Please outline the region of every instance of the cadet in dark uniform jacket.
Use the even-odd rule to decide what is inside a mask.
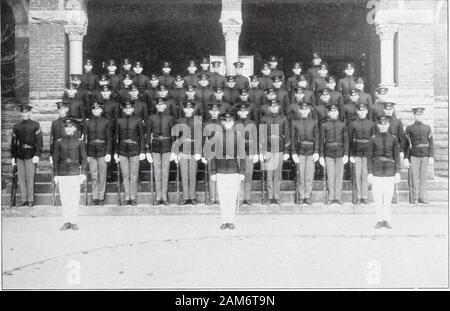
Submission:
[[[156,113],[156,106],[159,102],[164,101],[165,106],[165,111],[173,116],[175,120],[179,118],[181,115],[181,111],[175,101],[170,97],[169,92],[165,86],[161,84],[158,88],[158,91],[155,99],[151,106],[153,110],[151,114],[152,114]]]
[[[65,132],[65,136],[58,139],[55,145],[53,160],[54,183],[58,185],[62,208],[62,212],[64,224],[59,230],[65,230],[69,229],[78,230],[77,221],[80,196],[80,184],[84,182],[86,178],[86,170],[87,162],[86,149],[82,139],[78,138],[75,134],[76,130],[76,124],[73,119],[69,118],[64,120]]]
[[[275,56],[270,56],[268,61],[269,65],[271,71],[269,77],[273,79],[276,76],[282,77],[281,78],[283,82],[285,78],[284,73],[284,72],[278,69],[278,58]]]
[[[200,64],[201,70],[197,72],[197,75],[200,80],[202,75],[206,75],[208,80],[212,73],[209,69],[209,58],[205,57],[200,61]]]
[[[368,112],[368,106],[363,103],[357,103],[356,108],[358,118],[350,123],[348,127],[349,132],[350,152],[350,162],[355,163],[355,169],[353,172],[355,175],[357,195],[356,196],[355,204],[363,203],[365,204],[369,204],[367,174],[368,176],[367,165],[367,158],[370,138],[376,133],[376,127],[375,123],[367,118]]]
[[[252,120],[259,122],[260,117],[260,113],[259,110],[253,102],[251,102],[248,91],[248,89],[244,88],[239,91],[239,97],[234,104],[232,112],[233,116],[234,114],[235,116],[240,109],[238,106],[242,104],[246,104],[248,106],[247,108],[249,112],[249,118]]]
[[[190,102],[194,104],[194,115],[199,116],[203,118],[204,112],[203,104],[200,102],[198,97],[196,93],[196,86],[189,84],[188,83],[185,95],[182,102],[181,108],[180,119],[183,115],[184,108],[184,103],[186,102]]]
[[[83,89],[77,88],[78,82],[78,78],[72,75],[75,79],[69,83],[69,87],[64,94],[63,99],[69,101],[69,107],[68,116],[75,119],[79,123],[83,122],[86,118],[86,114],[88,110],[87,107],[89,99],[89,96],[87,91]]]
[[[265,133],[259,133],[260,141],[260,159],[263,163],[266,171],[268,196],[271,204],[279,204],[280,194],[280,187],[282,179],[282,169],[283,161],[288,160],[290,147],[290,130],[288,121],[285,116],[280,114],[281,108],[279,102],[276,99],[270,100],[270,102],[267,115],[262,116],[260,125],[266,125]],[[276,132],[272,132],[272,125],[275,125],[278,130]]]
[[[218,113],[221,114],[227,112],[232,112],[233,110],[233,106],[228,102],[224,100],[224,91],[222,87],[215,87],[211,89],[213,90],[211,97],[210,103],[217,103],[219,107],[220,112]],[[206,118],[209,119],[209,117]]]
[[[154,73],[150,75],[150,77],[147,89],[143,91],[142,96],[147,105],[148,110],[150,114],[153,114],[155,111],[154,103],[158,93],[158,89],[159,89],[161,84],[159,79],[157,75]]]
[[[199,79],[197,75],[197,67],[195,61],[190,61],[187,68],[188,72],[188,73],[184,78],[186,85],[190,85],[197,86],[198,84]]]
[[[374,103],[372,105],[369,110],[372,114],[372,120],[376,121],[379,116],[383,116],[384,114],[384,104],[387,100],[386,95],[387,97],[388,89],[385,87],[378,87],[376,90],[376,99]],[[395,115],[395,111],[393,115],[394,117]]]
[[[300,114],[299,114],[304,103],[306,103],[312,106],[311,99],[305,98],[304,88],[295,87],[290,105],[286,107],[286,108],[284,113],[288,119],[288,120],[292,125],[292,121],[300,117]]]
[[[173,83],[175,80],[175,76],[174,78],[171,74],[170,76],[171,69],[171,65],[170,62],[164,61],[162,67],[162,73],[159,77],[159,82],[160,80],[161,85],[163,85],[168,89],[172,88],[173,87]]]
[[[342,108],[341,106],[340,115],[340,119],[348,125],[349,124],[353,121],[357,119],[356,106],[359,102],[359,94],[357,90],[352,88],[349,92],[349,101],[348,99]]]
[[[377,121],[378,133],[370,138],[368,157],[368,183],[372,184],[372,188],[376,209],[377,224],[374,228],[378,229],[382,227],[391,228],[391,225],[389,224],[391,211],[391,201],[394,190],[394,183],[398,183],[400,179],[401,162],[400,157],[400,146],[396,137],[389,133],[389,116],[380,116]]]
[[[34,182],[36,167],[42,152],[43,144],[42,132],[39,123],[30,119],[32,106],[21,104],[18,107],[22,120],[14,125],[12,130],[11,145],[11,162],[12,166],[17,165],[18,179],[22,203],[22,206],[27,205],[31,207],[34,203]]]
[[[146,136],[146,146],[147,152],[146,157],[148,162],[153,163],[156,188],[156,199],[158,205],[168,205],[168,193],[169,171],[171,156],[171,149],[173,138],[171,134],[171,130],[176,121],[171,112],[169,111],[166,99],[160,98],[156,105],[156,113],[148,117],[145,122]]]
[[[92,114],[92,118],[86,121],[84,129],[84,138],[86,142],[87,149],[87,153],[90,175],[91,173],[92,191],[93,205],[103,205],[105,196],[107,171],[107,163],[111,162],[112,146],[112,129],[113,123],[108,119],[102,116],[103,110],[103,103],[99,102],[93,102],[91,106]]]
[[[294,74],[294,75],[288,78],[287,81],[286,86],[286,90],[289,92],[293,92],[295,87],[296,89],[298,85],[298,81],[300,80],[300,75],[302,71],[302,62],[298,61],[299,62],[294,62],[292,70]]]
[[[389,122],[389,132],[397,138],[399,142],[400,148],[400,155],[402,161],[404,157],[405,144],[406,145],[405,139],[405,134],[402,122],[401,120],[395,117],[395,113],[394,106],[395,108],[395,103],[391,102],[385,102],[384,101],[383,106],[384,104],[383,115],[388,116],[390,117]]]
[[[134,115],[134,102],[126,100],[122,104],[122,117],[116,120],[116,125],[115,152],[114,157],[115,161],[120,163],[121,170],[125,192],[125,204],[136,206],[137,204],[137,184],[139,165],[139,161],[145,160],[145,131],[142,119]]]
[[[180,74],[177,74],[174,81],[172,85],[169,89],[169,93],[170,97],[174,100],[177,106],[179,111],[182,111],[182,104],[184,100],[186,97],[186,93],[185,82]]]
[[[313,67],[309,68],[307,71],[308,80],[308,84],[311,90],[313,90],[313,83],[315,79],[319,77],[319,75],[318,71],[319,71],[322,60],[319,54],[317,53],[313,53],[313,57],[312,62]]]
[[[244,63],[240,61],[237,62],[233,63],[233,64],[235,68],[235,77],[236,85],[237,89],[241,90],[242,89],[248,89],[249,87],[249,79],[241,74],[244,66]]]
[[[372,105],[372,99],[370,94],[364,92],[364,88],[365,80],[363,77],[358,77],[356,78],[355,79],[355,87],[359,92],[359,102],[363,103],[367,105],[367,106],[369,110]]]
[[[336,86],[336,77],[332,76],[329,76],[326,80],[329,93],[330,97],[330,101],[337,104],[340,110],[342,108],[344,104],[344,100],[342,94],[339,92],[335,90]]]
[[[129,58],[125,58],[122,63],[121,73],[122,77],[126,77],[124,76],[128,74],[128,75],[133,76],[134,74],[134,72],[132,70],[132,64]]]
[[[288,92],[284,89],[282,77],[277,75],[272,77],[273,81],[273,88],[276,94],[276,98],[280,104],[280,108],[284,114],[285,109],[289,106],[290,102],[290,100]]]
[[[148,107],[142,95],[140,94],[138,89],[136,85],[132,84],[128,93],[128,96],[123,100],[128,101],[133,101],[133,115],[138,117],[139,118],[143,121],[148,117],[149,113],[153,113],[155,111],[154,110],[152,106]]]
[[[355,84],[354,77],[353,75],[355,71],[355,67],[353,63],[347,63],[345,66],[344,72],[346,76],[345,77],[345,78],[340,79],[338,83],[338,91],[341,92],[344,98],[344,103],[346,103],[350,98],[350,90],[355,88]]]
[[[412,196],[414,205],[415,203],[429,204],[426,200],[427,184],[427,177],[428,165],[432,165],[434,162],[434,150],[433,133],[431,127],[423,123],[422,121],[425,108],[412,108],[415,118],[415,122],[407,127],[405,133],[406,137],[405,152],[405,157],[404,161],[406,166],[411,168]]]
[[[97,99],[98,102],[102,102],[103,106],[103,112],[105,117],[113,123],[114,123],[117,118],[119,118],[120,114],[120,106],[118,102],[115,98],[109,85],[105,85],[99,93]]]
[[[201,116],[195,116],[195,103],[188,101],[183,103],[184,108],[183,111],[183,117],[177,120],[177,124],[187,125],[190,129],[190,134],[182,132],[182,136],[179,136],[183,143],[177,151],[176,157],[180,164],[180,168],[183,194],[183,205],[190,204],[195,205],[197,204],[196,195],[196,187],[197,161],[201,160],[201,152],[202,154],[201,145],[202,141],[195,141],[195,134],[198,130],[201,134],[202,128]]]
[[[349,148],[348,133],[347,128],[343,122],[339,120],[339,113],[338,106],[333,103],[327,105],[329,120],[322,124],[320,128],[320,164],[325,167],[326,165],[328,193],[327,204],[337,203],[338,204],[343,204],[341,200],[341,194],[343,179],[344,166],[348,161]]]
[[[209,77],[209,79],[211,87],[225,87],[226,80],[224,76],[219,73],[220,69],[221,62],[219,61],[213,61],[212,64],[212,70],[213,70]]]
[[[220,228],[224,229],[228,228],[232,230],[236,227],[233,225],[240,182],[244,181],[244,169],[243,165],[240,165],[240,159],[244,156],[241,151],[240,147],[243,143],[240,133],[235,130],[233,118],[231,114],[227,113],[221,116],[224,130],[223,134],[218,144],[220,146],[224,146],[222,152],[220,153],[221,157],[216,157],[211,160],[211,178],[213,181],[217,181],[217,186],[220,204],[222,224]],[[228,148],[232,141],[234,148]]]
[[[117,68],[116,64],[114,60],[109,60],[107,68],[107,73],[109,84],[115,92],[118,92],[120,88],[120,84],[122,79],[123,79],[123,76],[119,74],[116,74]]]
[[[93,63],[91,59],[87,59],[85,62],[84,67],[85,71],[81,76],[81,83],[80,88],[84,89],[90,92],[92,92],[97,88],[98,82],[98,76],[92,72],[93,67]]]
[[[105,85],[107,86],[111,85],[109,83],[109,78],[107,74],[104,73],[100,75],[94,90],[90,93],[97,94],[98,94],[99,91],[102,90]]]
[[[208,113],[209,105],[211,101],[211,97],[213,93],[210,88],[209,82],[208,79],[209,75],[204,74],[199,75],[200,79],[198,82],[198,86],[196,90],[195,91],[197,100],[201,103],[203,112],[203,118],[207,119],[206,118]]]
[[[260,79],[260,82],[259,87],[263,90],[265,90],[273,87],[273,81],[271,77],[271,71],[270,66],[268,62],[265,62],[261,71],[262,75]]]
[[[228,102],[232,107],[237,100],[238,100],[239,96],[239,91],[236,85],[235,78],[235,76],[231,75],[230,76],[226,76],[227,82],[226,81],[226,86],[224,89],[224,98],[223,96],[224,101]]]
[[[140,93],[147,89],[149,81],[149,77],[146,75],[142,73],[143,69],[142,63],[140,61],[136,61],[134,66],[133,69],[134,74],[133,79],[134,84],[136,85]]]
[[[264,101],[265,95],[264,90],[260,89],[259,86],[260,82],[259,81],[259,77],[255,75],[249,77],[250,79],[250,87],[248,91],[249,95],[250,101],[254,103],[258,109],[262,109],[261,108],[264,103]]]
[[[304,102],[308,102],[312,104],[313,108],[316,104],[316,98],[314,92],[309,89],[307,77],[307,76],[302,74],[299,76],[299,80],[297,83],[297,87],[293,88],[290,94],[290,98],[291,102],[295,101],[295,92],[299,93],[300,91],[297,89],[300,88],[304,91],[301,92],[304,94]]]
[[[119,90],[117,93],[119,97],[120,101],[127,99],[129,96],[129,92],[131,88],[131,85],[134,83],[132,77],[128,72],[121,81],[120,84]]]
[[[293,161],[299,166],[296,174],[297,182],[297,191],[299,192],[300,202],[308,205],[312,205],[311,197],[313,185],[315,162],[319,161],[319,130],[318,123],[309,116],[311,113],[312,107],[310,103],[302,102],[299,106],[299,117],[292,122],[291,129],[291,150]]]
[[[320,90],[327,87],[327,83],[328,73],[328,66],[326,63],[322,63],[319,68],[318,73],[318,77],[315,78],[311,86],[312,87],[312,91],[317,95]]]
[[[327,106],[333,103],[337,106],[337,104],[332,102],[331,103],[331,98],[329,92],[329,91],[326,87],[319,92],[319,98],[318,98],[316,106],[314,108],[313,114],[313,118],[317,120],[320,127],[324,122],[328,121],[328,110]]]
[[[250,118],[249,102],[240,101],[237,105],[237,119],[235,123],[235,128],[240,134],[245,143],[245,159],[241,159],[240,163],[245,169],[245,178],[241,188],[241,194],[240,196],[243,200],[241,205],[251,205],[251,195],[253,176],[254,164],[259,161],[258,150],[258,128],[257,130],[258,123]]]

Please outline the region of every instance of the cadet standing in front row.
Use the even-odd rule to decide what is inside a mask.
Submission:
[[[431,127],[423,123],[423,115],[425,108],[413,108],[415,122],[407,127],[405,133],[407,141],[405,148],[405,157],[404,162],[407,167],[411,169],[412,194],[413,204],[421,203],[424,204],[429,204],[426,200],[427,182],[427,177],[428,165],[432,165],[434,162],[434,148],[433,135]]]
[[[86,171],[87,159],[85,146],[82,139],[75,135],[76,129],[76,125],[73,119],[68,118],[64,120],[65,132],[65,136],[56,141],[53,159],[54,182],[59,185],[59,190],[61,201],[64,224],[60,229],[61,231],[69,229],[78,230],[77,221],[80,196],[80,186],[84,181],[86,177]]]
[[[34,205],[34,181],[36,170],[36,166],[39,161],[43,146],[43,141],[41,129],[39,123],[30,119],[32,106],[22,104],[18,107],[21,113],[22,120],[13,126],[11,141],[11,162],[12,166],[17,165],[18,175],[18,180],[21,194],[22,206],[28,205],[30,207]]]
[[[292,159],[299,167],[297,170],[297,190],[299,193],[300,200],[299,204],[303,203],[307,205],[312,205],[311,196],[313,185],[315,162],[319,161],[319,129],[317,121],[309,117],[311,113],[312,108],[310,103],[302,102],[299,106],[298,110],[300,115],[298,119],[293,120],[291,128],[291,145]]]
[[[394,190],[394,183],[400,182],[400,171],[401,167],[400,154],[400,146],[397,138],[388,132],[390,116],[378,116],[377,121],[378,133],[372,136],[370,140],[367,160],[368,166],[368,181],[372,186],[373,194],[376,207],[376,212],[377,222],[375,228],[378,229],[385,227],[391,229],[390,221],[391,211],[391,201]]]

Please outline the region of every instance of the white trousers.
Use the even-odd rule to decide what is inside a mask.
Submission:
[[[78,211],[80,198],[80,175],[75,175],[73,176],[59,176],[59,184],[58,184],[60,195],[62,207],[62,214],[65,222],[76,223],[78,215]]]
[[[375,203],[376,207],[376,213],[377,221],[390,221],[391,211],[391,202],[394,191],[394,177],[378,177],[374,176],[373,178],[372,189]]]
[[[233,223],[235,215],[237,203],[237,198],[240,185],[239,176],[236,172],[236,174],[217,174],[217,190],[220,204],[221,214],[221,218],[223,223]]]

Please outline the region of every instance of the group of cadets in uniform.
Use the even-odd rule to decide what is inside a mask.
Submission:
[[[416,121],[404,131],[402,121],[394,116],[394,103],[386,101],[387,88],[377,88],[375,102],[364,90],[364,77],[355,76],[355,64],[347,63],[341,80],[328,74],[328,65],[314,52],[311,67],[303,74],[303,63],[297,60],[292,67],[292,76],[287,78],[278,67],[278,58],[272,55],[263,65],[260,75],[246,77],[242,74],[244,63],[234,62],[236,75],[224,76],[220,74],[221,61],[210,62],[208,58],[201,59],[199,72],[196,61],[188,61],[186,75],[171,75],[171,62],[163,62],[160,74],[144,75],[141,61],[132,62],[127,58],[123,60],[120,73],[114,60],[107,61],[106,72],[99,75],[93,73],[94,63],[90,60],[85,61],[83,75],[72,75],[62,101],[57,103],[59,118],[52,122],[50,140],[50,159],[61,194],[65,191],[67,203],[75,195],[70,186],[71,178],[88,168],[91,176],[93,205],[103,205],[109,166],[118,165],[122,175],[126,204],[136,205],[140,161],[146,160],[153,165],[157,204],[168,204],[169,163],[174,160],[180,168],[183,193],[183,204],[196,204],[197,168],[198,160],[205,164],[209,175],[210,204],[229,199],[218,186],[215,172],[219,171],[243,174],[242,203],[250,205],[254,164],[259,162],[264,173],[269,202],[279,204],[283,164],[291,157],[297,168],[297,190],[301,204],[310,204],[315,171],[324,171],[327,191],[326,203],[342,204],[341,193],[345,167],[351,167],[356,189],[355,204],[368,203],[368,184],[372,183],[378,218],[377,227],[384,226],[389,227],[389,212],[394,182],[398,182],[401,161],[411,169],[414,202],[426,203],[426,179],[427,165],[433,161],[433,141],[431,128],[420,121],[424,108],[413,108]],[[23,120],[14,126],[11,144],[13,166],[18,165],[21,194],[24,204],[33,205],[34,171],[42,150],[42,134],[38,123],[30,120],[30,106],[20,105]],[[201,147],[215,138],[214,124],[222,128],[230,121],[245,143],[245,158],[238,161],[238,166],[216,160]],[[190,127],[191,137],[183,136],[183,142],[189,142],[190,150],[183,150],[186,145],[174,152],[172,146],[176,139],[172,130],[177,123]],[[226,212],[223,224],[232,224],[232,217]],[[203,141],[195,141],[196,131],[203,133]],[[75,222],[67,220],[66,229]]]

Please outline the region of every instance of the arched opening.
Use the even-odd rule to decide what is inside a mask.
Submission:
[[[15,42],[15,21],[14,14],[10,6],[6,2],[2,0],[1,5],[2,16],[1,21],[1,86],[2,90],[1,93],[2,97],[12,97],[16,95],[16,88],[17,90],[15,63],[16,59]]]
[[[262,61],[272,54],[279,56],[282,69],[288,77],[292,74],[291,68],[294,61],[301,60],[304,64],[304,70],[311,66],[311,53],[316,50],[329,65],[331,74],[341,77],[344,63],[349,61],[357,63],[357,74],[367,78],[366,86],[368,91],[372,91],[379,83],[379,40],[376,36],[374,26],[368,23],[366,18],[368,11],[363,1],[341,1],[337,2],[325,1],[265,1],[243,0],[242,7],[243,21],[242,32],[240,38],[240,54],[255,56],[255,72],[259,74]]]
[[[222,55],[224,51],[224,40],[220,23],[221,5],[221,0],[203,1],[187,1],[131,0],[127,1],[117,0],[99,0],[88,2],[88,14],[89,24],[87,34],[84,41],[84,58],[89,57],[96,61],[97,70],[101,71],[102,62],[111,59],[119,61],[126,57],[136,60],[141,60],[144,64],[144,72],[148,74],[153,71],[160,72],[160,65],[163,60],[168,60],[174,62],[173,73],[184,73],[186,62],[190,59],[198,59],[210,55]]]

